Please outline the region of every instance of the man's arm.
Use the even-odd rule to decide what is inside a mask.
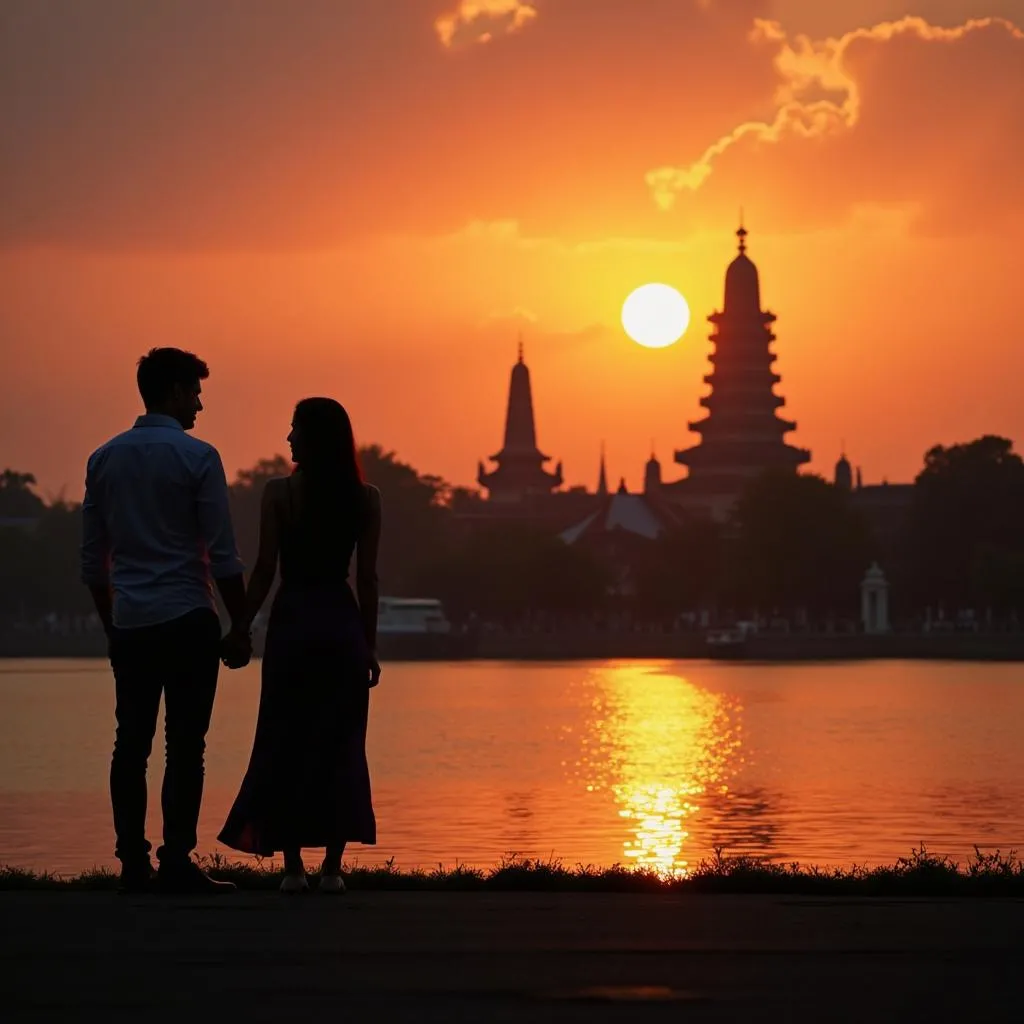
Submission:
[[[112,614],[112,598],[109,567],[110,555],[109,540],[103,515],[97,502],[98,488],[96,483],[94,462],[91,458],[87,467],[85,496],[82,506],[82,539],[80,551],[80,568],[81,580],[89,588],[99,619],[108,637],[113,629]]]
[[[244,566],[238,554],[230,514],[227,481],[220,456],[215,449],[210,448],[200,468],[197,507],[200,532],[207,551],[211,573],[231,620],[232,632],[246,633],[245,610]]]

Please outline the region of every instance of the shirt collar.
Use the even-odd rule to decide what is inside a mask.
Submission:
[[[151,413],[148,413],[138,416],[134,425],[135,428],[148,427],[161,427],[175,429],[182,431],[184,430],[180,422],[171,416],[163,414]]]

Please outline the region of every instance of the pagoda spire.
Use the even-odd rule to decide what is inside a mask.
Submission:
[[[648,495],[659,492],[662,486],[661,471],[661,466],[656,456],[654,440],[652,438],[651,445],[651,454],[645,466],[644,483],[644,493]]]
[[[521,336],[518,343],[518,357],[511,373],[504,438],[504,450],[536,450],[536,433],[531,384],[529,371],[524,361],[523,344]]]
[[[517,360],[511,372],[505,421],[504,442],[501,451],[490,458],[499,465],[494,471],[487,472],[482,465],[478,467],[478,482],[490,491],[492,498],[511,500],[535,493],[549,493],[562,484],[561,463],[553,474],[544,470],[543,465],[551,458],[538,450],[530,373],[524,359],[522,338],[520,334],[517,349]]]
[[[608,490],[604,442],[602,441],[601,445],[599,477],[596,494],[599,496],[608,496]]]

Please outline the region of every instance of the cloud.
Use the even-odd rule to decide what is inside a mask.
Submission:
[[[49,4],[33,0],[4,0],[0,48],[5,88],[0,90],[0,249],[41,246],[132,252],[318,250],[391,233],[444,234],[467,222],[518,219],[530,234],[592,237],[663,230],[642,183],[646,169],[696,147],[746,111],[776,85],[769,54],[754,68],[741,50],[753,16],[766,0],[731,0],[703,11],[691,0],[495,0],[344,0],[307,0],[300,19],[288,0],[212,3],[202,0],[90,0],[89,4]],[[447,11],[450,38],[444,47],[434,22]],[[477,45],[476,38],[490,33],[515,45]]]
[[[757,230],[801,229],[804,214],[835,224],[856,202],[935,205],[930,193],[942,184],[947,208],[958,188],[989,210],[996,197],[1015,204],[1006,171],[1024,156],[1024,69],[1018,38],[995,18],[941,30],[920,19],[885,22],[847,34],[829,27],[805,37],[799,0],[491,0],[308,0],[300,20],[288,0],[248,0],[244,5],[193,0],[91,0],[88,5],[6,0],[0,59],[9,88],[0,91],[0,251],[43,245],[107,251],[301,251],[332,249],[402,234],[435,239],[474,221],[492,237],[519,223],[519,247],[539,238],[607,246],[607,239],[645,238],[667,243],[730,223],[742,203]],[[847,19],[868,0],[829,4],[829,26],[858,24]],[[753,46],[747,41],[757,14],[784,21],[759,21]],[[651,199],[652,192],[676,213],[667,218]],[[485,34],[508,45],[478,45]]]
[[[672,209],[681,193],[699,190],[709,178],[717,161],[742,141],[775,144],[787,139],[822,139],[852,131],[859,123],[862,112],[862,94],[856,75],[849,65],[852,51],[861,44],[885,44],[904,36],[928,44],[957,44],[972,35],[985,32],[1004,34],[1018,44],[1024,43],[1024,31],[1006,18],[977,18],[949,28],[932,25],[920,17],[905,17],[816,42],[803,34],[791,39],[779,23],[757,18],[750,39],[757,44],[776,44],[779,48],[773,63],[781,79],[774,98],[777,109],[772,120],[743,122],[706,148],[698,160],[686,166],[661,166],[646,173],[646,182],[654,201],[662,210]],[[1024,46],[1016,57],[1018,79],[1024,63]]]
[[[440,16],[435,22],[435,29],[442,45],[449,49],[490,42],[496,34],[516,33],[538,16],[537,5],[516,0],[461,0],[458,7]]]

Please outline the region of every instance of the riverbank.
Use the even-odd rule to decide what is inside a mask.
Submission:
[[[556,661],[622,659],[688,660],[708,658],[711,654],[703,634],[693,633],[559,631],[522,633],[482,633],[477,637],[456,637],[446,644],[406,643],[390,645],[382,638],[380,655],[384,661],[486,660],[503,661]],[[742,647],[719,655],[764,662],[904,660],[1024,661],[1024,633],[932,633],[895,633],[880,635],[808,633],[763,633],[750,636]],[[106,656],[106,642],[102,634],[74,634],[0,633],[0,658],[82,658]]]
[[[340,897],[244,892],[228,897],[119,897],[103,892],[0,892],[0,956],[6,964],[4,1010],[10,1021],[100,1019],[109,1024],[243,1019],[248,1022],[332,1019],[375,1019],[397,1022],[486,1021],[490,1024],[566,1022],[769,1021],[811,1022],[1004,1021],[1017,1020],[1024,987],[1019,961],[1024,933],[1024,902],[1009,900],[872,900],[663,894],[352,892]]]
[[[401,871],[392,864],[377,867],[345,866],[346,883],[352,891],[431,892],[571,892],[693,895],[697,894],[786,895],[845,897],[1024,897],[1024,863],[1015,855],[977,853],[965,864],[931,854],[922,846],[892,865],[845,869],[772,863],[744,857],[719,856],[701,862],[687,873],[674,876],[619,866],[600,868],[518,858],[508,859],[488,870],[460,866],[448,869]],[[0,866],[0,891],[115,891],[118,876],[103,868],[70,877]],[[280,863],[235,863],[216,855],[201,862],[213,877],[234,882],[241,891],[276,891],[281,877]]]

